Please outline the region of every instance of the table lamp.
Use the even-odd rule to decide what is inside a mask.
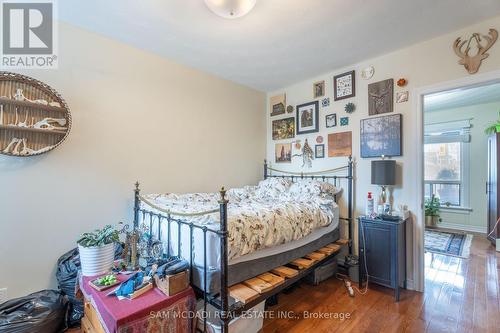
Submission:
[[[387,186],[391,186],[396,184],[396,178],[395,174],[396,170],[396,161],[392,160],[377,160],[371,162],[371,184],[376,185],[381,185],[382,191],[380,197],[381,203],[385,204],[387,199],[387,195],[386,190]]]

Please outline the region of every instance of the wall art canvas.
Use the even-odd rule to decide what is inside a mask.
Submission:
[[[323,97],[325,94],[325,81],[318,81],[320,82],[315,82],[313,85],[313,97],[316,98]]]
[[[295,136],[295,118],[293,117],[288,117],[290,118],[286,118],[272,121],[272,136],[273,140],[281,140],[285,139],[294,138]]]
[[[328,128],[335,127],[337,124],[337,115],[335,114],[328,114],[330,115],[326,115],[326,127]]]
[[[276,144],[275,147],[275,159],[276,163],[291,163],[292,151],[292,144],[290,143],[286,143],[284,144]]]
[[[271,116],[274,116],[284,114],[286,109],[286,94],[283,94],[285,93],[274,96],[273,95],[270,99],[270,104]]]
[[[360,141],[361,157],[365,158],[385,156],[402,156],[402,114],[396,114],[394,115],[377,117],[373,118],[369,118],[361,120],[361,136]]]
[[[349,132],[332,133],[328,135],[328,157],[335,157],[352,156],[352,131],[347,131]]]
[[[349,117],[341,117],[340,120],[340,126],[348,126],[349,124]]]
[[[403,103],[408,101],[409,97],[409,92],[407,91],[403,91],[401,92],[397,92],[396,97],[396,103]]]
[[[325,156],[325,145],[323,144],[318,144],[316,145],[315,146],[315,158],[324,158]]]
[[[330,106],[330,98],[327,97],[327,98],[322,99],[322,107],[326,107]]]
[[[394,79],[386,79],[388,80],[381,81],[374,83],[368,84],[369,111],[369,115],[376,115],[380,114],[393,112],[393,106],[394,94],[393,90],[394,84]]]
[[[334,77],[334,99],[335,101],[347,98],[354,97],[355,95],[355,71],[351,71],[335,76]]]
[[[318,115],[319,117],[319,104],[318,100],[313,102],[307,103],[296,106],[296,118],[297,134],[304,134],[318,132],[319,128]]]

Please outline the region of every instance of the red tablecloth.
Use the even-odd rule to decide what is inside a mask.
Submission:
[[[176,295],[169,297],[165,295],[159,290],[155,288],[132,300],[126,299],[120,300],[115,296],[106,296],[113,288],[100,292],[96,290],[89,285],[89,281],[95,279],[95,277],[80,277],[80,288],[87,299],[90,300],[100,316],[101,322],[108,333],[133,333],[162,332],[189,333],[194,331],[194,325],[193,314],[195,310],[196,301],[194,293],[191,287]],[[118,275],[119,280],[125,280],[128,276]]]

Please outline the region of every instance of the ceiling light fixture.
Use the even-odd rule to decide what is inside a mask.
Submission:
[[[208,8],[213,12],[219,16],[229,19],[233,19],[241,17],[247,14],[252,10],[255,5],[257,0],[204,0]]]

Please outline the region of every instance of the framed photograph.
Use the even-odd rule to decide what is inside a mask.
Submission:
[[[402,114],[396,114],[394,115],[385,116],[363,119],[361,120],[360,141],[361,157],[365,158],[385,156],[402,156]]]
[[[274,116],[284,114],[286,109],[286,94],[283,94],[285,93],[274,96],[273,95],[270,99],[270,104],[271,116]]]
[[[317,98],[322,97],[325,95],[325,81],[318,81],[320,82],[315,82],[313,85],[313,98]]]
[[[347,98],[354,97],[355,95],[355,70],[348,72],[335,76],[334,77],[334,99],[335,101]]]
[[[347,131],[349,132],[332,133],[328,135],[328,157],[335,157],[352,156],[352,131]]]
[[[275,140],[281,140],[285,139],[294,138],[295,136],[295,118],[293,117],[288,117],[290,118],[286,118],[272,121],[272,139]]]
[[[276,144],[275,147],[275,162],[278,163],[291,163],[292,151],[292,144],[290,143],[286,143],[284,144]]]
[[[393,112],[394,88],[394,79],[388,79],[386,80],[373,83],[368,85],[368,97],[369,115],[376,115],[380,114]]]
[[[319,116],[319,104],[318,100],[313,102],[307,103],[296,106],[296,117],[297,135],[318,132],[319,130],[318,118]]]
[[[325,145],[323,144],[318,144],[316,145],[315,146],[315,158],[324,158],[325,156]]]
[[[326,122],[326,127],[329,128],[337,126],[337,115],[335,114],[330,114],[325,116]]]
[[[407,91],[401,91],[403,92],[398,92],[396,95],[396,103],[403,103],[408,101],[409,97],[409,92]]]

